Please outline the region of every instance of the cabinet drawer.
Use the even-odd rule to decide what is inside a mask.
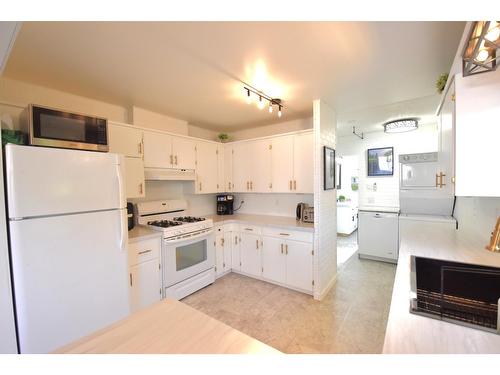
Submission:
[[[158,258],[161,246],[161,238],[154,238],[150,239],[131,243],[130,242],[128,246],[129,258],[129,267],[149,260]]]
[[[266,236],[282,238],[282,239],[299,241],[304,242],[308,242],[313,243],[313,233],[309,232],[301,231],[296,231],[288,230],[283,228],[263,227],[262,234]]]
[[[261,234],[262,228],[259,226],[248,224],[242,224],[240,225],[239,226],[239,230],[243,233],[248,233]]]
[[[239,231],[240,227],[238,224],[232,223],[230,224],[224,224],[223,229],[224,232],[235,232]]]

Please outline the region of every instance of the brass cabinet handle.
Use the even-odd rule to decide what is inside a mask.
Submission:
[[[288,254],[288,244],[286,244],[285,247],[285,252],[287,256]]]
[[[243,242],[242,241],[241,237],[239,237],[239,243]]]
[[[279,233],[279,235],[285,236],[289,236],[291,234],[285,233]]]
[[[231,182],[228,182],[228,190],[232,189],[231,188]]]
[[[170,164],[173,165],[173,156],[171,153],[170,158]]]
[[[435,183],[436,187],[439,187],[438,178],[439,180],[439,176],[437,173],[436,175],[435,178],[436,176]]]
[[[199,189],[201,192],[202,188],[202,182],[199,182]]]
[[[142,251],[141,251],[137,254],[142,255],[153,251],[150,249]]]
[[[292,190],[292,180],[289,180],[289,190]]]
[[[178,165],[178,158],[176,154],[174,158],[175,158],[175,165]]]
[[[140,183],[139,186],[139,193],[142,194],[143,194],[143,183]]]
[[[270,183],[269,186],[270,189],[272,189],[272,183]]]
[[[235,246],[238,242],[238,238],[239,237],[235,236]]]
[[[250,190],[253,190],[253,181],[250,181]]]
[[[133,280],[131,272],[129,275],[130,285],[132,288],[133,284]]]
[[[281,244],[281,254],[283,254],[283,244]]]
[[[440,186],[442,189],[442,187],[447,185],[443,183],[443,177],[447,175],[445,173],[444,175],[441,171],[440,173]]]
[[[256,240],[256,249],[259,249],[259,242],[260,241]]]
[[[251,228],[243,228],[248,231],[253,231],[253,229]]]
[[[221,245],[223,248],[224,244],[224,238],[221,238]]]
[[[142,155],[143,151],[142,150],[142,140],[138,145],[138,149],[139,155]]]
[[[249,181],[247,181],[247,190],[249,190]]]
[[[294,181],[294,190],[298,189],[297,188],[297,184],[295,179]]]

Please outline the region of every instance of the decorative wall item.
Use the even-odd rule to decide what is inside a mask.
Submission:
[[[383,148],[376,148],[367,150],[367,174],[369,177],[380,176],[392,176],[394,171],[393,147],[385,147]]]
[[[336,185],[336,189],[339,190],[341,189],[341,182],[342,168],[342,164],[338,163],[336,163],[336,167],[335,172],[336,172],[335,177]]]
[[[330,190],[335,188],[335,150],[328,147],[324,145],[324,190]]]
[[[357,177],[351,177],[351,190],[354,191],[358,191],[359,187],[359,178]]]

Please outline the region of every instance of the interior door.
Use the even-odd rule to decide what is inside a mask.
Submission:
[[[196,189],[197,193],[217,193],[217,183],[218,179],[217,170],[218,161],[217,156],[217,144],[206,142],[198,142],[196,148],[197,161],[196,168],[197,179],[196,184]]]
[[[306,133],[302,134],[298,134],[294,136],[294,172],[293,191],[299,193],[306,193],[313,194],[313,176],[314,170],[313,157],[314,153],[313,149],[314,145],[312,133]]]
[[[255,234],[247,233],[241,233],[240,253],[241,265],[241,271],[248,274],[258,277],[262,276],[261,275],[261,251],[260,236]]]
[[[436,176],[439,172],[439,162],[423,162],[421,163],[401,163],[400,180],[400,189],[436,189]]]
[[[124,126],[108,122],[109,148],[109,152],[123,154],[124,156],[142,158],[143,154],[142,134],[142,130],[126,126]]]
[[[144,143],[144,167],[149,168],[172,168],[173,157],[172,150],[172,136],[166,134],[148,131],[144,131],[143,135]]]
[[[194,140],[188,138],[172,136],[172,147],[173,163],[173,167],[177,169],[195,169],[196,155],[195,148],[196,144]]]
[[[131,267],[129,273],[130,297],[131,312],[134,312],[147,307],[161,299],[160,276],[159,264],[158,259],[154,259]]]
[[[293,167],[294,157],[294,136],[284,136],[282,137],[277,137],[272,139],[272,148],[271,152],[272,158],[272,191],[282,193],[290,193],[293,188],[292,184],[294,177],[293,175],[294,171]]]
[[[262,277],[277,282],[282,283],[286,283],[286,265],[285,242],[281,239],[267,236],[263,238],[262,255]]]
[[[313,265],[312,244],[295,241],[286,241],[286,284],[292,287],[298,288],[307,291],[312,291],[313,285],[312,286],[313,276]]]

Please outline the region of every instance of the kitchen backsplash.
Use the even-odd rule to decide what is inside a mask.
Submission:
[[[301,202],[313,205],[313,194],[262,194],[240,193],[235,194],[234,208],[238,208],[242,200],[245,202],[239,210],[234,213],[251,214],[257,214],[279,216],[284,216],[295,217],[297,204]]]

